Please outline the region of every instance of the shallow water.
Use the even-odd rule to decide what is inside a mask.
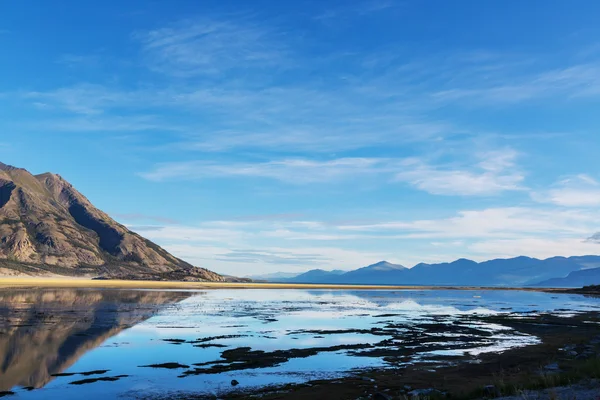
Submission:
[[[167,396],[173,392],[190,392],[222,395],[228,391],[341,376],[369,368],[408,367],[417,362],[431,363],[433,367],[453,361],[453,357],[475,363],[479,354],[538,343],[538,339],[477,318],[485,315],[510,314],[516,318],[525,314],[548,312],[567,315],[600,309],[600,300],[576,295],[510,291],[410,290],[397,291],[261,290],[157,291],[145,290],[3,289],[0,293],[0,391],[13,390],[16,398],[62,399]],[[145,367],[165,363],[178,363],[183,367],[172,369]],[[79,384],[73,382],[96,378],[115,379]],[[241,383],[232,389],[233,378]]]

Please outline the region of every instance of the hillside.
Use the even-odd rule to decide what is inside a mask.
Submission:
[[[24,169],[17,168],[0,163],[0,274],[10,274],[42,275],[46,274],[104,276],[133,279],[163,279],[220,281],[224,278],[213,272],[200,268],[196,268],[184,261],[175,257],[157,245],[126,228],[92,205],[90,201],[59,175],[48,173],[33,175]]]

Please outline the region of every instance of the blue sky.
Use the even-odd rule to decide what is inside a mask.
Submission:
[[[23,0],[0,5],[0,44],[3,53],[0,72],[0,160],[39,173],[49,171],[61,174],[98,206],[119,221],[193,263],[224,273],[241,275],[320,268],[353,269],[383,259],[408,265],[467,257],[477,260],[522,255],[539,257],[599,253],[600,241],[591,237],[600,230],[600,28],[600,3],[593,1],[295,1],[108,1],[100,2]]]

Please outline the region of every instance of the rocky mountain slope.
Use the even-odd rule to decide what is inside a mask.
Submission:
[[[123,278],[146,279],[171,279],[220,281],[224,278],[213,272],[193,266],[175,257],[160,247],[123,226],[95,207],[69,183],[58,175],[50,173],[34,175],[25,170],[0,163],[0,274],[26,274],[97,275]]]

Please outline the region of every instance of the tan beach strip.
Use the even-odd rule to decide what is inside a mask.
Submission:
[[[434,289],[467,290],[515,290],[538,291],[549,291],[549,289],[529,288],[471,287],[414,286],[400,285],[359,285],[325,284],[247,283],[219,282],[194,282],[172,281],[151,281],[111,280],[95,280],[87,278],[55,277],[50,278],[40,277],[0,277],[0,287],[17,287],[21,286],[38,287],[70,287],[93,288],[122,288],[145,289],[329,289],[352,290],[430,290]]]

